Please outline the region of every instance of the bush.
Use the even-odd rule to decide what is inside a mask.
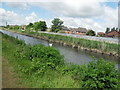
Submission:
[[[86,88],[90,88],[94,89],[95,88],[99,89],[108,88],[117,88],[118,84],[118,72],[116,68],[115,67],[114,63],[105,61],[102,59],[98,60],[94,60],[89,63],[89,64],[84,66],[81,71],[81,75],[80,77],[82,81],[82,87]]]
[[[91,36],[95,36],[95,34],[96,36],[95,31],[92,30],[88,30],[86,34],[87,35]]]
[[[47,69],[55,70],[57,66],[62,66],[64,64],[64,60],[62,55],[60,55],[60,52],[54,48],[50,47],[47,47],[43,45],[34,45],[36,46],[32,46],[28,48],[27,49],[27,50],[25,54],[25,55],[27,59],[33,61],[30,63],[32,63],[31,67],[27,70],[32,73],[33,72],[37,73],[35,74],[40,74],[44,73]]]

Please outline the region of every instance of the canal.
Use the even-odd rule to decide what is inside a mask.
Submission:
[[[105,55],[101,54],[88,51],[81,50],[77,50],[77,49],[66,46],[64,46],[60,44],[56,43],[52,43],[54,48],[58,49],[63,56],[64,54],[65,62],[72,62],[72,63],[81,65],[89,63],[89,61],[93,60],[93,56],[94,57],[97,59],[103,58],[103,59],[108,61],[115,62],[116,64],[116,69],[117,67],[120,72],[120,62],[118,62],[118,58],[113,56]],[[24,40],[26,44],[34,45],[39,44],[43,44],[47,46],[50,44],[49,42],[44,40],[38,39],[31,37],[15,33],[7,31],[1,30],[0,30],[1,32],[8,35],[16,38],[17,36],[19,40]]]

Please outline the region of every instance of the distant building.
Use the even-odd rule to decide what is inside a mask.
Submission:
[[[100,36],[104,37],[105,35],[105,33],[103,32],[98,32],[97,35]]]
[[[86,35],[87,29],[85,28],[80,28],[82,27],[76,28],[68,28],[64,26],[62,29],[65,33],[75,34],[82,35]]]
[[[21,29],[24,30],[25,30],[26,25],[21,25]]]
[[[105,34],[107,35],[104,36],[109,37],[119,37],[120,36],[120,32],[119,32],[115,30],[112,31]]]
[[[62,30],[63,32],[71,34],[72,33],[68,27],[66,26],[62,26]]]

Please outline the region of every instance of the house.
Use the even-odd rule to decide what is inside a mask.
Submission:
[[[105,33],[103,32],[98,32],[97,35],[100,36],[104,37],[105,35]]]
[[[75,34],[82,35],[86,35],[87,31],[87,29],[85,28],[78,27],[80,28],[70,28],[70,32],[71,31]]]
[[[21,30],[24,31],[26,26],[27,25],[21,25]]]
[[[68,34],[70,33],[71,34],[72,33],[69,29],[68,27],[64,26],[62,26],[62,31]]]
[[[65,26],[63,26],[62,29],[63,32],[71,34],[75,34],[82,35],[86,35],[87,29],[85,28],[80,28],[82,27],[76,28],[69,28]]]
[[[120,36],[120,32],[116,31],[117,30],[113,30],[111,31],[105,34],[107,35],[104,36],[109,37],[119,37]]]

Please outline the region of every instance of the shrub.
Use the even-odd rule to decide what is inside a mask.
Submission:
[[[95,36],[95,34],[96,36],[95,31],[92,30],[88,30],[86,34],[87,35],[91,36]]]
[[[82,81],[82,87],[87,88],[93,88],[91,89],[95,88],[99,89],[102,88],[100,89],[107,88],[117,88],[118,84],[118,72],[116,68],[115,67],[114,63],[105,61],[102,59],[98,60],[94,60],[89,63],[89,64],[84,66],[81,71],[81,75],[80,77]]]
[[[25,53],[25,54],[27,57],[27,59],[32,61],[32,63],[31,61],[32,65],[29,69],[28,71],[37,73],[38,74],[44,73],[47,69],[50,69],[55,70],[57,66],[62,66],[64,64],[64,60],[62,55],[60,55],[60,52],[54,48],[50,47],[47,47],[43,45],[37,45],[33,46],[32,48],[32,46],[26,51],[30,51]]]

